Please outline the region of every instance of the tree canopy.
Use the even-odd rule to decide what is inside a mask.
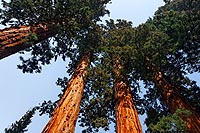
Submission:
[[[79,124],[87,129],[82,132],[98,132],[101,127],[105,130],[109,130],[109,125],[116,122],[115,112],[114,85],[114,79],[119,78],[114,75],[114,66],[119,56],[122,66],[126,69],[118,69],[127,77],[127,81],[131,87],[131,91],[138,113],[142,115],[147,114],[145,122],[149,131],[156,131],[162,128],[166,130],[188,130],[184,124],[185,117],[189,117],[189,113],[195,113],[200,115],[200,108],[199,99],[200,89],[196,83],[187,77],[187,74],[200,73],[200,62],[199,58],[200,48],[200,29],[199,10],[200,2],[196,0],[177,0],[167,1],[165,5],[159,8],[155,13],[153,17],[148,19],[145,23],[135,27],[132,26],[132,22],[120,19],[115,22],[114,20],[107,20],[105,24],[99,24],[101,17],[110,12],[105,8],[109,0],[105,1],[97,0],[54,0],[50,1],[42,0],[24,0],[22,1],[14,0],[10,2],[3,1],[3,8],[1,11],[1,23],[5,25],[16,26],[29,25],[52,22],[57,24],[57,34],[51,38],[32,46],[26,50],[31,52],[31,57],[26,59],[20,57],[22,64],[17,66],[24,72],[34,73],[32,72],[41,72],[43,65],[49,64],[52,60],[56,61],[59,56],[65,61],[66,57],[71,59],[68,71],[71,75],[76,68],[79,60],[86,51],[92,52],[91,63],[88,69],[89,73],[87,79],[80,109]],[[176,96],[175,94],[182,96],[186,99],[180,99],[187,102],[192,108],[192,112],[183,109],[183,113],[178,109],[174,111],[168,102]],[[173,92],[167,100],[168,93],[161,92],[159,87],[160,79],[164,81],[173,88],[165,91]],[[51,113],[55,107],[49,106],[43,109],[42,113]],[[65,87],[67,79],[65,77],[64,80],[60,79],[56,83],[62,87]],[[141,82],[143,82],[145,90],[143,97],[139,93],[142,91]],[[157,81],[157,75],[162,77]],[[161,87],[166,87],[162,83]],[[37,39],[37,36],[31,36]],[[51,108],[51,111],[45,111]]]

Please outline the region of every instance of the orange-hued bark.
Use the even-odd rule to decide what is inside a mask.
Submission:
[[[199,133],[200,131],[200,118],[199,114],[195,112],[195,111],[190,104],[186,99],[186,98],[181,95],[178,88],[174,85],[168,80],[167,79],[162,72],[157,72],[154,77],[154,81],[156,86],[160,92],[167,105],[172,112],[174,112],[178,109],[182,108],[190,111],[193,114],[186,118],[184,117],[181,118],[185,121],[187,121],[188,126],[188,130],[192,133]]]
[[[0,30],[0,59],[2,59],[12,54],[16,53],[29,47],[33,44],[35,44],[40,42],[56,34],[55,29],[56,23],[42,23],[44,24],[40,24],[28,26],[23,26],[7,28]],[[36,36],[37,38],[33,40],[28,39],[31,34]],[[32,43],[27,43],[27,42],[31,42]]]
[[[87,74],[87,69],[89,65],[90,61],[90,53],[85,53],[81,59],[73,75],[67,85],[66,91],[64,93],[58,105],[54,111],[52,118],[51,118],[46,126],[43,130],[42,133],[74,133],[75,127],[79,112],[80,108],[80,104],[82,97],[82,96],[84,89],[85,82]]]
[[[116,102],[115,106],[116,124],[117,129],[117,133],[142,133],[142,128],[139,120],[137,111],[133,100],[132,97],[130,86],[128,82],[126,77],[122,74],[121,70],[123,70],[123,68],[121,64],[120,65],[119,60],[114,60],[116,61],[114,67],[114,73],[115,77],[114,82],[115,102]]]

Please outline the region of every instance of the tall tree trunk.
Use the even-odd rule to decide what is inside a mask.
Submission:
[[[51,37],[56,34],[56,30],[55,29],[56,23],[45,23],[41,24],[28,26],[23,26],[7,28],[0,30],[0,60],[12,54],[16,53],[29,47],[33,44],[35,44],[50,37]],[[33,34],[36,38],[35,39],[31,39],[31,37]],[[27,42],[31,42],[32,43],[27,43]]]
[[[181,118],[188,123],[188,128],[191,133],[199,133],[200,131],[200,118],[199,114],[195,112],[195,111],[185,97],[182,96],[179,91],[179,88],[178,88],[174,85],[165,77],[163,73],[158,71],[154,76],[154,81],[156,86],[160,92],[167,105],[169,108],[173,113],[178,109],[182,108],[188,110],[193,114],[186,118],[184,117]]]
[[[54,112],[52,117],[46,126],[43,130],[42,133],[73,133],[75,129],[76,121],[77,120],[80,108],[80,104],[82,97],[82,96],[84,89],[85,82],[87,74],[87,69],[90,63],[90,53],[85,53],[81,59],[76,69],[67,86],[66,90],[63,95],[58,105],[54,111]]]
[[[122,72],[123,68],[118,58],[118,60],[115,60],[114,70],[114,74],[115,78],[114,83],[115,99],[116,103],[115,107],[115,111],[117,126],[117,133],[142,133],[142,128],[139,120],[137,111],[134,103],[132,98],[130,86],[126,77],[125,77]]]

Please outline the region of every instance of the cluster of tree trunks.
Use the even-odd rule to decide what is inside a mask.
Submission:
[[[4,59],[3,58],[16,53],[20,51],[30,47],[31,45],[36,44],[46,39],[55,35],[56,34],[56,30],[55,29],[56,23],[44,23],[40,24],[27,26],[23,26],[7,28],[0,30],[0,59]],[[34,38],[31,38],[31,36],[35,36],[35,40]]]
[[[67,86],[67,88],[58,106],[55,110],[52,117],[49,122],[44,129],[42,133],[61,132],[74,132],[74,130],[79,111],[79,107],[84,88],[85,81],[87,74],[87,68],[90,63],[90,53],[85,53],[80,61],[80,63],[77,68]],[[114,85],[116,106],[115,106],[117,125],[117,133],[142,132],[141,125],[139,121],[137,112],[132,98],[131,93],[130,87],[127,80],[123,75],[120,70],[122,67],[119,62],[118,65],[114,67],[114,72],[117,78],[116,77]],[[32,45],[24,42],[28,42],[31,40],[27,40],[27,37],[34,33],[37,37],[37,40],[33,40],[32,44],[35,44],[56,34],[54,29],[55,23],[50,24],[41,24],[30,26],[23,26],[10,28],[6,28],[0,31],[0,59],[25,49]],[[180,94],[177,87],[172,84],[166,79],[162,73],[158,71],[154,76],[154,80],[155,84],[159,90],[169,108],[174,112],[179,108],[184,108],[192,112],[192,114],[188,119],[188,127],[190,131],[195,133],[200,131],[200,118],[199,116],[190,105],[188,101],[182,96]]]

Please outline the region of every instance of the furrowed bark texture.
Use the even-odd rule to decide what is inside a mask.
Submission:
[[[139,120],[137,111],[134,103],[132,98],[130,86],[128,82],[126,77],[121,73],[121,70],[123,70],[123,66],[119,63],[119,60],[116,60],[116,64],[114,66],[114,72],[115,78],[114,82],[115,100],[116,102],[115,109],[116,120],[117,124],[116,125],[117,129],[117,133],[142,133],[142,128]]]
[[[39,43],[40,42],[46,39],[55,35],[56,33],[54,29],[55,29],[56,24],[54,23],[44,24],[45,23],[41,24],[28,26],[23,26],[7,28],[0,30],[0,60],[12,54],[16,53],[29,47],[33,44]],[[29,36],[32,36],[30,35],[35,35],[37,38],[38,39],[30,40]]]
[[[87,74],[87,69],[90,63],[90,53],[85,53],[79,63],[72,77],[68,83],[67,88],[54,112],[52,117],[49,121],[45,128],[43,129],[42,133],[74,133],[75,127],[79,112],[80,108],[80,104],[82,96],[84,89],[85,82]]]
[[[200,118],[199,114],[195,112],[195,111],[185,97],[182,96],[179,91],[179,88],[178,88],[169,82],[169,80],[167,80],[161,72],[158,72],[154,77],[154,81],[157,87],[161,93],[167,105],[170,109],[173,113],[174,112],[178,109],[182,108],[188,110],[192,113],[192,115],[186,118],[184,117],[181,118],[185,121],[187,121],[188,125],[189,132],[194,133],[200,133]]]

